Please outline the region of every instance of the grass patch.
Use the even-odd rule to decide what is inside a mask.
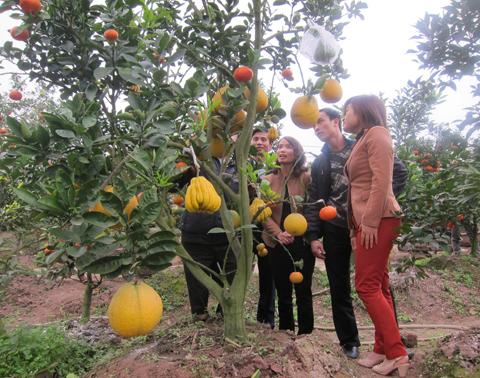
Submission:
[[[162,299],[165,310],[172,310],[176,308],[184,306],[188,301],[188,293],[183,269],[172,268],[170,269],[166,269],[156,273],[146,280],[146,283],[153,287],[158,292]]]
[[[65,377],[69,374],[81,375],[89,371],[93,366],[99,354],[103,353],[100,349],[83,342],[67,337],[63,331],[57,325],[47,327],[20,327],[10,333],[5,332],[0,337],[0,377],[31,377],[39,375]]]

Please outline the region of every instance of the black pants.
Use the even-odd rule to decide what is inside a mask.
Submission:
[[[271,265],[269,261],[268,255],[264,257],[258,257],[257,263],[259,275],[259,298],[257,310],[257,321],[261,323],[269,323],[273,329],[275,325],[275,287]],[[256,252],[256,243],[254,243],[254,248]]]
[[[289,279],[289,274],[295,270],[293,264],[292,260],[282,246],[278,245],[271,249],[271,253],[269,253],[269,260],[273,273],[278,300],[279,322],[279,330],[295,330],[295,326],[293,312],[293,289],[295,290],[297,310],[298,326],[298,334],[304,334],[313,332],[314,321],[312,301],[312,293],[311,286],[315,260],[308,245],[305,245],[302,240],[299,244],[296,238],[295,247],[288,247],[293,258],[296,261],[303,259],[303,268],[297,270],[303,274],[303,281],[299,284],[292,284]]]
[[[344,228],[333,225],[325,221],[323,243],[326,255],[325,262],[326,270],[329,282],[332,307],[333,321],[337,336],[341,345],[356,346],[360,345],[357,326],[353,308],[351,294],[350,271],[351,244],[349,234],[349,230]]]
[[[228,249],[228,244],[201,244],[182,242],[182,244],[194,260],[204,265],[217,272],[223,267],[226,253]],[[208,300],[209,294],[208,289],[196,279],[186,266],[184,268],[192,314],[199,315],[207,313]],[[236,262],[233,251],[229,250],[225,267],[228,282],[232,283],[235,274]],[[221,306],[216,309],[221,313]],[[220,283],[214,276],[213,278]]]

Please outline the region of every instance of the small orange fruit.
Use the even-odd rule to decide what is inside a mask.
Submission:
[[[452,221],[448,221],[447,225],[447,229],[451,230],[452,229],[456,226],[455,225]]]
[[[304,235],[307,229],[307,221],[303,215],[298,213],[290,213],[285,219],[283,224],[285,229],[290,235],[295,236],[299,236]]]
[[[295,271],[296,272],[291,272],[289,276],[289,280],[294,284],[298,284],[302,282],[303,280],[303,275],[301,272]]]
[[[22,98],[23,97],[22,92],[16,89],[12,89],[9,94],[9,98],[15,101],[20,101]]]
[[[184,197],[179,194],[175,194],[172,198],[172,203],[178,206],[182,206],[184,203]]]
[[[335,103],[339,101],[342,97],[343,92],[340,84],[337,80],[333,79],[327,79],[324,83],[324,84],[320,92],[320,96],[323,101],[327,103]]]
[[[464,221],[465,217],[464,214],[458,214],[457,216],[457,220],[461,222]]]
[[[267,138],[272,142],[279,138],[279,134],[278,129],[274,127],[270,127],[267,132]]]
[[[288,67],[283,70],[281,74],[283,78],[289,80],[293,78],[293,73],[291,69],[291,68]]]
[[[28,29],[24,29],[20,32],[17,32],[17,27],[13,27],[10,31],[10,33],[13,39],[26,42],[25,41],[29,38],[30,34],[30,33]]]
[[[41,10],[42,6],[40,0],[20,0],[19,4],[22,10],[25,14],[35,14],[39,12]]]
[[[187,163],[183,162],[184,161],[180,161],[175,164],[176,169],[180,169],[179,170],[187,167],[188,166]]]
[[[52,249],[47,246],[48,247],[45,247],[43,251],[45,255],[46,256],[47,256],[54,252],[54,249]]]
[[[261,250],[266,248],[265,244],[263,243],[259,243],[256,247],[257,252],[259,252]]]
[[[114,42],[118,39],[119,35],[118,31],[114,29],[107,29],[103,34],[105,39],[110,42]]]
[[[258,252],[258,256],[260,257],[264,257],[268,255],[268,249],[266,248],[264,248],[258,251],[256,252]]]
[[[7,129],[2,127],[1,129],[0,127],[0,135],[4,135],[8,134],[8,130]]]
[[[250,81],[253,77],[253,72],[249,67],[245,66],[239,66],[234,70],[233,75],[234,79],[238,81],[239,82],[246,82]]]
[[[337,211],[335,207],[329,205],[324,207],[320,210],[319,215],[320,219],[327,221],[334,219],[337,215]]]

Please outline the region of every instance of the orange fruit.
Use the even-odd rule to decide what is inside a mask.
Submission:
[[[247,116],[247,112],[245,110],[241,110],[236,113],[235,114],[231,121],[231,126],[230,131],[232,132],[236,132],[242,129],[244,125]]]
[[[178,206],[182,206],[184,203],[184,197],[179,194],[175,194],[172,198],[172,203]]]
[[[264,257],[268,255],[268,250],[267,248],[263,248],[263,249],[256,251],[258,252],[258,256],[260,257]]]
[[[21,32],[17,32],[17,27],[13,27],[10,31],[10,33],[13,39],[21,41],[25,41],[24,42],[29,38],[30,34],[29,30],[27,29],[22,30]]]
[[[333,79],[327,79],[324,83],[324,84],[320,92],[320,96],[323,101],[327,103],[335,103],[339,101],[342,97],[343,92],[340,84],[337,80]]]
[[[182,169],[188,167],[187,163],[183,162],[184,161],[180,161],[175,164],[176,169]]]
[[[458,214],[457,216],[457,220],[461,222],[464,221],[465,217],[464,214]]]
[[[47,246],[48,247],[45,247],[43,251],[45,255],[46,256],[47,256],[54,252],[54,249],[52,249]]]
[[[229,89],[229,86],[227,85],[218,89],[217,91],[212,98],[212,107],[213,107],[212,111],[217,111],[224,103],[223,96],[228,89]]]
[[[35,14],[39,12],[41,10],[42,6],[40,0],[20,0],[19,4],[22,10],[25,14]]]
[[[307,221],[303,215],[298,213],[290,213],[285,219],[283,224],[285,229],[290,235],[295,236],[299,236],[304,235],[307,229]]]
[[[269,102],[269,101],[268,97],[264,91],[261,87],[258,87],[257,99],[256,106],[256,113],[260,113],[266,110],[268,106]],[[250,93],[251,95],[250,89],[246,87],[243,93],[246,98],[250,100]]]
[[[435,171],[435,167],[434,169],[431,165],[427,165],[425,168],[426,171],[430,172],[434,172]]]
[[[15,101],[20,101],[22,98],[23,97],[22,92],[16,89],[12,89],[9,94],[9,98]]]
[[[257,252],[258,252],[266,248],[265,244],[264,243],[260,243],[256,246]]]
[[[217,158],[221,158],[225,156],[226,152],[226,148],[224,140],[220,138],[215,137],[211,139],[210,147],[210,151],[211,155]]]
[[[274,140],[278,139],[279,135],[278,129],[274,127],[270,127],[267,132],[267,136],[270,141],[271,142],[276,141]]]
[[[302,282],[303,280],[303,275],[301,272],[295,271],[296,272],[291,272],[289,276],[289,280],[294,284],[298,284]]]
[[[234,79],[238,81],[239,82],[246,82],[250,81],[253,77],[253,72],[249,67],[245,66],[239,66],[234,70],[233,75]]]
[[[105,39],[110,42],[114,42],[118,39],[119,35],[118,31],[117,31],[114,29],[107,29],[103,34]]]
[[[293,73],[291,69],[291,68],[288,67],[283,70],[281,74],[283,78],[288,80],[293,78]]]
[[[5,128],[0,128],[0,135],[4,135],[8,134],[8,130]]]
[[[335,207],[329,205],[324,207],[320,210],[319,215],[320,219],[327,221],[334,219],[337,215],[337,211]]]
[[[452,221],[448,221],[447,225],[447,229],[451,230],[452,229],[456,226],[455,225]]]
[[[295,100],[292,106],[290,115],[292,120],[295,125],[302,129],[306,129],[314,127],[317,121],[318,117],[319,110],[317,100],[312,96],[301,96]]]

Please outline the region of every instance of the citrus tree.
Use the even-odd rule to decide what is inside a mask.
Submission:
[[[8,117],[9,134],[2,137],[9,147],[0,164],[9,169],[20,169],[18,161],[36,173],[35,180],[26,180],[24,188],[16,188],[15,194],[41,217],[48,217],[53,226],[48,229],[50,239],[45,262],[54,274],[65,276],[77,273],[87,284],[83,318],[88,319],[92,289],[102,277],[134,276],[142,266],[157,270],[168,266],[175,253],[223,306],[226,339],[245,339],[244,301],[252,264],[252,221],[266,210],[262,204],[249,212],[248,161],[253,124],[271,127],[286,114],[271,87],[278,73],[294,62],[300,38],[309,21],[327,26],[339,38],[349,16],[357,16],[365,5],[361,2],[327,1],[249,1],[227,0],[211,2],[117,0],[99,4],[89,1],[52,0],[32,10],[7,0],[2,4],[21,22],[11,36],[22,43],[5,42],[0,54],[28,74],[31,80],[41,80],[59,89],[63,101],[55,111],[42,113],[46,124]],[[178,192],[183,196],[188,211],[220,211],[224,227],[213,231],[226,233],[238,266],[233,281],[229,284],[226,271],[213,272],[193,260],[179,242],[176,218],[170,202],[174,193],[178,205]],[[315,67],[315,74],[325,81],[326,75],[346,75],[339,60],[333,65]],[[223,172],[232,161],[236,167],[237,192],[231,189]],[[194,178],[186,190],[181,186],[188,171],[197,175],[201,170],[208,179]],[[240,225],[232,223],[231,208],[239,213]],[[213,158],[223,158],[219,175],[215,170]],[[218,284],[208,273],[215,275],[223,285]],[[247,65],[238,73],[238,65]]]

